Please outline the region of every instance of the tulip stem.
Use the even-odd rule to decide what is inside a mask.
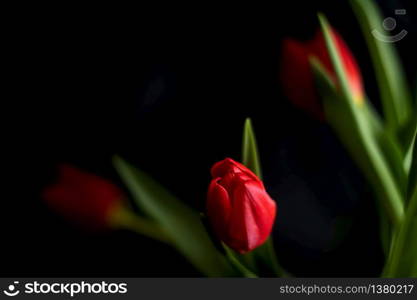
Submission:
[[[266,245],[271,266],[274,271],[278,277],[284,277],[285,273],[282,268],[278,261],[273,243],[271,238],[269,238],[266,243]]]
[[[239,258],[238,254],[236,253],[227,246],[228,245],[223,244],[226,254],[227,257],[234,266],[244,277],[249,278],[257,278],[258,276],[247,268],[241,261]]]
[[[262,267],[267,267],[267,276],[271,276],[274,275],[278,277],[285,277],[287,273],[283,269],[280,265],[277,258],[274,247],[272,239],[271,240],[271,236],[263,245],[253,251],[256,256],[261,269],[265,269]]]
[[[135,232],[158,241],[169,244],[172,242],[168,235],[162,227],[158,224],[143,217],[139,216],[135,214],[130,210],[123,207],[115,211],[112,216],[112,223],[114,227],[121,229],[127,229]]]
[[[394,243],[391,249],[383,274],[384,277],[393,277],[404,276],[404,274],[398,274],[400,270],[401,265],[401,261],[404,256],[404,252],[406,248],[407,238],[410,232],[411,227],[415,217],[417,214],[417,189],[411,198],[410,202],[404,222],[401,225],[397,233],[394,237]]]

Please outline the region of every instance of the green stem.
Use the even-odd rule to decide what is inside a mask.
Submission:
[[[267,253],[271,267],[275,273],[278,277],[286,277],[286,273],[281,266],[278,261],[274,247],[273,243],[271,238],[269,238],[266,243],[265,248],[266,246]]]
[[[226,254],[226,255],[229,260],[238,271],[239,272],[245,277],[250,278],[257,278],[258,276],[246,267],[239,258],[237,254],[227,246],[228,245],[223,244]]]
[[[241,262],[251,270],[256,273],[258,273],[259,272],[258,267],[256,263],[256,259],[253,251],[252,251],[245,254],[235,254],[239,257]]]
[[[135,214],[131,211],[125,207],[121,207],[115,211],[112,215],[111,222],[115,228],[126,229],[130,230],[145,236],[159,241],[170,245],[171,241],[168,235],[159,224],[139,216]]]
[[[394,238],[394,243],[393,247],[385,267],[383,275],[385,277],[396,277],[400,267],[401,259],[404,256],[403,253],[406,247],[407,238],[409,233],[410,226],[417,213],[417,191],[415,191],[410,201],[404,221],[400,227],[398,233]]]
[[[391,171],[385,161],[378,146],[369,131],[369,129],[366,125],[362,115],[354,114],[355,121],[358,125],[358,132],[364,147],[367,155],[372,167],[372,170],[364,170],[365,173],[370,172],[368,176],[370,181],[373,182],[376,194],[378,195],[388,214],[394,226],[399,227],[404,219],[404,202],[400,191],[392,175]]]

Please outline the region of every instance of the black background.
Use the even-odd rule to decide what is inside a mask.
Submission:
[[[99,5],[92,7],[18,7],[5,27],[11,52],[6,61],[10,64],[11,92],[3,111],[7,141],[3,147],[13,153],[3,157],[3,163],[11,168],[3,168],[5,190],[1,206],[1,276],[200,276],[175,250],[131,233],[122,231],[97,234],[86,233],[69,225],[44,206],[39,196],[43,188],[54,180],[56,164],[68,162],[112,180],[122,186],[111,164],[111,155],[118,153],[149,173],[191,206],[203,211],[210,165],[225,157],[240,158],[240,145],[243,121],[247,117],[252,117],[259,144],[266,186],[279,207],[273,237],[282,265],[297,276],[378,276],[384,260],[378,237],[378,223],[373,197],[361,175],[327,125],[311,119],[308,115],[292,106],[282,93],[278,78],[281,42],[284,37],[310,39],[317,27],[316,12],[321,9],[349,44],[361,67],[368,95],[379,106],[373,71],[362,35],[347,1],[281,1],[273,7],[239,3],[233,6],[209,4],[157,4],[134,7],[118,7]],[[407,16],[397,17],[397,28],[409,31],[408,37],[396,44],[411,83],[416,81],[416,11],[409,1],[377,1],[388,17],[398,8],[407,8]]]

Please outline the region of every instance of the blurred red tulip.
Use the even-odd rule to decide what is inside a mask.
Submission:
[[[251,171],[241,164],[229,158],[215,164],[211,170],[212,180],[208,190],[207,207],[207,214],[214,231],[218,238],[231,248],[240,253],[245,253],[254,249],[264,243],[270,235],[276,214],[276,206],[274,202],[267,193],[261,180]]]
[[[317,92],[314,85],[314,80],[309,60],[310,55],[316,57],[321,63],[333,80],[337,84],[335,74],[327,48],[324,36],[320,29],[313,40],[304,43],[290,39],[284,40],[283,44],[282,61],[280,75],[283,85],[284,90],[288,98],[298,107],[305,110],[318,119],[324,119],[324,116]],[[349,86],[354,100],[358,103],[363,102],[364,94],[360,70],[350,50],[339,34],[333,29],[331,29],[331,34],[342,62],[343,67],[346,73]]]
[[[64,164],[59,166],[59,173],[58,182],[44,189],[43,197],[47,204],[58,213],[75,223],[90,229],[105,229],[111,225],[111,218],[113,213],[122,206],[122,201],[123,195],[120,189],[109,181],[69,165]]]

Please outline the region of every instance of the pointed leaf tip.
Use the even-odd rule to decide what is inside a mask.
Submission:
[[[247,118],[244,125],[242,145],[242,163],[250,169],[260,178],[262,177],[261,170],[260,161],[258,152],[256,139],[253,128],[251,119]]]

